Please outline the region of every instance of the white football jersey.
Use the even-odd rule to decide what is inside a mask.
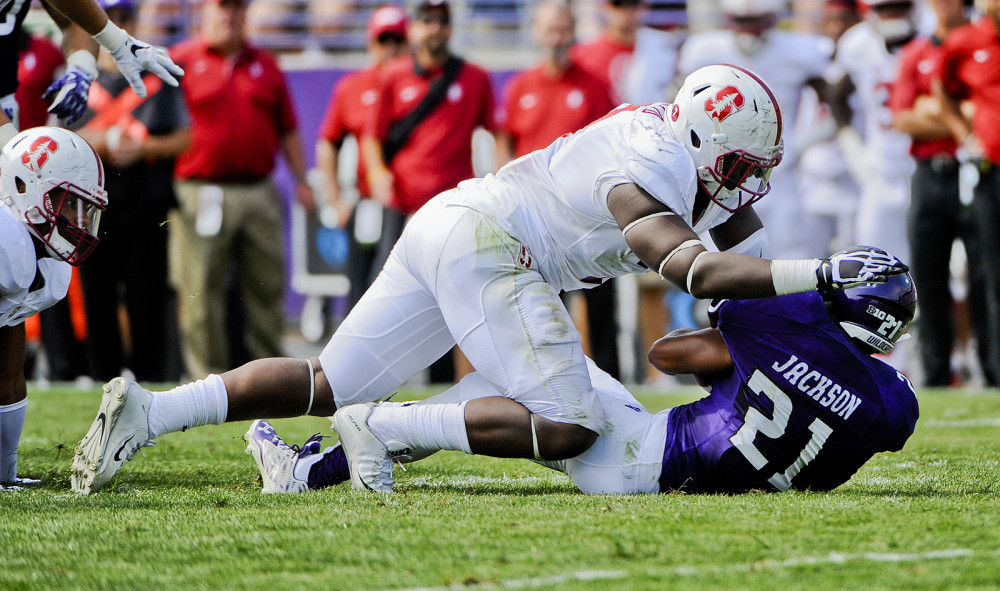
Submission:
[[[897,78],[898,55],[889,53],[883,40],[867,22],[861,22],[844,33],[838,42],[835,61],[851,78],[856,88],[857,104],[863,118],[863,133],[866,149],[865,157],[872,172],[906,179],[915,168],[909,153],[911,137],[892,128],[893,117],[888,104],[890,91]]]
[[[527,247],[545,279],[559,289],[568,290],[592,287],[605,279],[646,270],[627,244],[607,205],[608,193],[617,185],[634,182],[681,217],[699,234],[725,222],[731,214],[712,202],[696,222],[693,218],[697,181],[694,162],[684,147],[674,140],[665,123],[666,102],[643,106],[623,105],[604,118],[573,134],[558,139],[546,148],[528,154],[505,165],[496,174],[460,182],[458,191],[443,194],[442,198],[487,214]]]
[[[735,32],[727,30],[707,31],[691,35],[681,48],[678,73],[685,76],[704,66],[721,63],[744,67],[754,72],[764,80],[777,99],[782,116],[784,129],[788,130],[794,127],[803,87],[808,79],[821,78],[832,57],[834,46],[830,39],[816,35],[775,29],[768,32],[764,44],[758,52],[748,56],[737,47]],[[786,161],[795,161],[795,147],[791,137],[786,132],[784,155]],[[780,165],[775,173],[784,169]]]
[[[0,326],[14,326],[21,323],[28,317],[55,304],[66,295],[71,277],[71,266],[63,261],[47,257],[37,259],[32,237],[28,230],[7,205],[0,203]],[[40,275],[40,281],[36,281],[36,275]]]

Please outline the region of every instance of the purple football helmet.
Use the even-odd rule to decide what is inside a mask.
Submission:
[[[888,354],[898,341],[908,337],[905,332],[916,312],[917,302],[916,288],[909,273],[903,273],[889,277],[885,283],[872,283],[841,290],[823,289],[821,293],[832,316],[846,333],[867,354],[877,353]],[[868,250],[873,247],[848,247],[835,254],[844,254],[860,249]]]

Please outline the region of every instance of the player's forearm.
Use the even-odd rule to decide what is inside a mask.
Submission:
[[[77,24],[90,36],[98,34],[108,22],[108,17],[95,0],[44,0],[43,4],[61,29],[66,29],[66,19]],[[61,19],[57,15],[61,15],[65,18]]]
[[[668,375],[689,374],[715,374],[732,369],[731,355],[718,329],[701,329],[680,334],[672,333],[656,341],[651,347],[647,357],[650,364],[658,370]]]
[[[971,133],[971,126],[962,115],[959,103],[960,102],[949,94],[940,80],[934,80],[932,83],[932,92],[933,96],[939,99],[941,106],[941,119],[943,123],[950,131],[955,140],[960,143],[964,142]]]
[[[297,131],[293,130],[285,134],[281,139],[281,149],[287,164],[294,177],[297,182],[306,182],[306,161],[300,137]]]
[[[902,133],[909,135],[914,139],[923,141],[940,139],[950,137],[951,133],[948,127],[940,117],[934,117],[917,112],[912,110],[901,111],[895,114],[893,120],[893,128]]]
[[[740,299],[751,299],[776,296],[775,286],[771,270],[771,261],[755,257],[723,252],[705,252],[694,259],[688,269],[686,280],[688,290],[693,296],[703,299],[729,298]]]
[[[327,204],[334,207],[338,206],[340,201],[340,190],[338,177],[339,173],[339,167],[338,163],[339,151],[333,143],[325,139],[320,139],[316,144],[316,164],[322,175]]]
[[[361,136],[360,147],[362,157],[366,165],[366,173],[370,179],[373,174],[388,173],[388,165],[383,158],[382,149],[382,143],[378,138],[368,135]]]
[[[144,142],[142,148],[143,156],[157,158],[164,158],[176,156],[187,150],[190,146],[191,142],[191,138],[190,129],[185,128],[163,135],[149,136]]]

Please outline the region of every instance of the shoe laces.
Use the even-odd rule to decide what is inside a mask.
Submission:
[[[304,457],[321,452],[320,445],[321,440],[328,437],[320,434],[319,432],[309,437],[301,446],[294,444],[287,446],[300,457]]]
[[[138,452],[143,458],[147,458],[145,454],[142,450],[142,448],[147,447],[154,447],[156,444],[155,440],[149,440],[144,443],[137,446],[127,457],[126,461],[132,461]]]

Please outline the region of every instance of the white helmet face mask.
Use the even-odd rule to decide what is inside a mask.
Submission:
[[[783,6],[782,0],[722,0],[720,7],[724,15],[726,28],[734,32],[736,48],[745,55],[752,56],[759,52],[765,45],[768,32],[777,25]]]
[[[674,138],[684,146],[693,158],[701,185],[713,201],[727,211],[734,212],[750,205],[764,196],[770,190],[769,177],[774,167],[781,161],[783,150],[781,114],[776,99],[761,79],[748,70],[731,65],[712,65],[697,70],[686,78],[668,113],[667,124]]]
[[[97,234],[101,213],[107,206],[107,195],[104,189],[104,169],[99,157],[90,145],[75,133],[58,127],[38,127],[21,132],[9,141],[0,152],[0,187],[4,201],[26,225],[31,233],[45,245],[50,255],[75,265],[86,258],[98,242]]]

